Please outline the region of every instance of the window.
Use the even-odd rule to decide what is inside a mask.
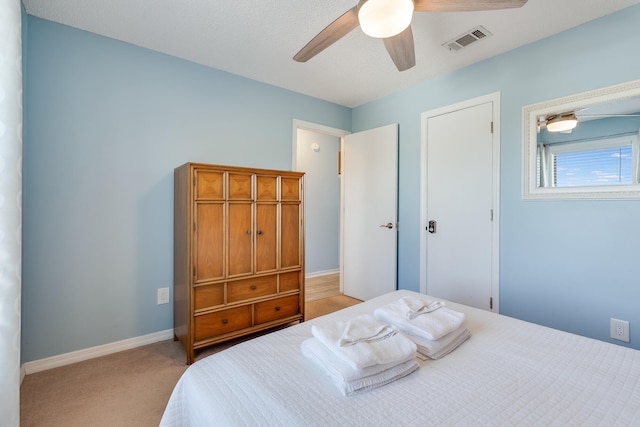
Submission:
[[[554,144],[545,144],[540,146],[537,159],[538,167],[537,181],[538,186],[563,187],[626,185],[638,184],[638,161],[639,157],[638,142],[638,134],[595,140],[566,142]]]
[[[613,86],[604,87],[522,107],[522,200],[640,200],[640,181],[638,177],[638,144],[640,124],[640,80],[633,80]],[[599,180],[580,178],[569,181],[564,178],[580,176],[574,171],[568,171],[574,175],[561,176],[568,168],[561,162],[566,153],[584,151],[589,152],[611,147],[606,144],[612,140],[617,148],[631,146],[631,159],[627,158],[629,147],[609,154],[609,166],[618,166],[612,171],[604,168],[600,165],[589,165],[591,176],[600,171]],[[578,119],[578,125],[571,133],[549,132],[547,124],[551,115],[573,113]],[[617,183],[603,184],[605,175]],[[632,139],[632,143],[615,141],[619,138]],[[600,153],[602,158],[607,158],[604,153]],[[631,170],[630,179],[628,169],[630,164]]]

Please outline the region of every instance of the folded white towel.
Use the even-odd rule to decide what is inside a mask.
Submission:
[[[387,324],[381,323],[377,321],[371,321],[371,317],[364,317],[360,316],[348,321],[343,333],[339,341],[339,346],[348,346],[363,342],[374,342],[389,338],[397,333],[396,329]]]
[[[450,353],[467,340],[472,335],[465,323],[461,327],[454,331],[437,340],[430,340],[407,333],[407,337],[416,343],[418,352],[426,356],[431,359],[439,359]]]
[[[314,338],[309,338],[301,343],[301,350],[303,355],[311,360],[327,374],[343,395],[353,395],[376,388],[408,375],[418,369],[419,366],[413,357],[399,363],[394,363],[379,365],[375,365],[362,369],[356,369],[337,356],[323,344]]]
[[[313,336],[316,338],[338,357],[345,361],[355,369],[360,369],[379,364],[398,363],[416,355],[416,345],[402,334],[396,333],[381,340],[370,342],[363,341],[354,345],[342,346],[341,341],[350,321],[340,321],[325,325],[313,325],[311,329]],[[358,316],[358,321],[367,322],[373,325],[381,324],[373,316],[369,315]]]
[[[459,328],[465,320],[464,314],[445,307],[441,307],[434,311],[418,315],[409,320],[407,314],[407,305],[406,301],[398,301],[374,310],[374,316],[380,321],[389,323],[398,328],[404,332],[431,340],[436,340]],[[424,298],[424,305],[429,306],[433,300]]]
[[[428,301],[418,298],[408,297],[404,297],[397,302],[400,308],[404,311],[404,315],[409,319],[413,319],[419,315],[429,313],[434,311],[446,305],[443,301],[435,300]]]

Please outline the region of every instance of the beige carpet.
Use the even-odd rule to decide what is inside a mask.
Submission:
[[[184,363],[184,352],[178,343],[170,340],[26,376],[21,387],[21,426],[73,427],[78,426],[157,426],[173,388],[186,367]]]
[[[158,425],[173,388],[185,369],[185,354],[179,343],[170,340],[26,376],[21,387],[21,427],[103,427],[141,427]],[[307,320],[361,302],[345,296],[338,296],[307,303],[305,307]],[[208,348],[197,355],[196,360],[227,348],[240,340]]]

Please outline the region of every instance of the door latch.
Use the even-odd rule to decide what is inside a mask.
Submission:
[[[427,229],[429,233],[436,233],[436,224],[437,224],[435,220],[430,220],[428,223],[428,227]]]

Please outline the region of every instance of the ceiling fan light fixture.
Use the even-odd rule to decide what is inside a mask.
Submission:
[[[577,125],[578,120],[574,112],[569,113],[556,114],[547,116],[547,130],[550,132],[563,132],[568,131],[574,129]]]
[[[412,0],[360,0],[358,7],[358,17],[360,26],[363,32],[368,35],[375,38],[386,38],[394,36],[402,32],[410,25],[414,10],[414,4]]]

